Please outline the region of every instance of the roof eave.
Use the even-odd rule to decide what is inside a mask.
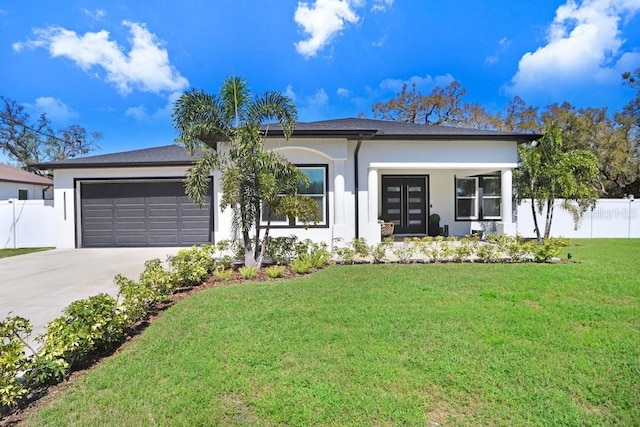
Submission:
[[[178,166],[191,166],[197,162],[194,160],[192,161],[175,161],[153,162],[119,162],[79,163],[62,163],[50,164],[46,163],[34,164],[31,166],[41,169],[48,169],[52,170],[63,169],[73,169],[96,168],[105,168],[128,167],[134,168],[145,167],[155,167]]]

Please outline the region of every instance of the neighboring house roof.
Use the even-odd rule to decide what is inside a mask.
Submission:
[[[19,168],[0,163],[0,181],[5,182],[10,182],[32,184],[48,186],[53,186],[53,180],[49,178],[25,171]]]
[[[423,140],[503,140],[521,142],[527,142],[541,137],[541,135],[439,126],[356,118],[347,118],[312,122],[303,122],[297,123],[292,137],[339,137],[351,139],[382,140],[396,139]],[[112,167],[175,166],[191,165],[198,159],[199,155],[191,156],[184,147],[176,145],[158,147],[124,152],[41,163],[32,165],[42,169],[60,169]],[[282,125],[274,124],[262,126],[267,133],[267,137],[282,137],[283,133]]]

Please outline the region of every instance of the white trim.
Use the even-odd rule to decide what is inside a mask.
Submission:
[[[511,168],[515,168],[519,165],[516,163],[449,163],[427,162],[408,162],[404,163],[394,162],[373,162],[369,166],[370,168],[389,169],[452,169],[456,170],[467,169],[493,169],[498,170]]]

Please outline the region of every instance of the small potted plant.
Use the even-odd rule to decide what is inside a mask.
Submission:
[[[392,235],[394,230],[394,223],[387,220],[389,219],[383,215],[382,214],[379,218],[379,222],[381,227],[381,236],[383,237],[387,237]]]
[[[429,216],[429,226],[428,235],[432,237],[438,236],[440,233],[440,215],[436,213],[434,213]]]

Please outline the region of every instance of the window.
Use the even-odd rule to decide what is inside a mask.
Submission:
[[[327,173],[328,167],[325,165],[314,166],[316,165],[298,165],[299,170],[306,174],[309,179],[309,187],[299,183],[296,193],[312,198],[318,205],[321,220],[316,224],[310,224],[310,226],[321,226],[327,224]],[[284,216],[274,216],[271,217],[271,225],[276,227],[281,226],[290,226],[288,219]],[[263,204],[261,223],[266,224],[267,219],[270,212],[268,206]],[[293,226],[303,226],[304,224],[297,220]]]
[[[477,219],[477,200],[478,178],[465,178],[456,178],[456,219]]]
[[[28,200],[28,190],[24,189],[18,189],[18,200]]]
[[[497,220],[501,219],[500,209],[501,203],[501,178],[497,175],[482,175],[484,176],[466,177],[456,177],[455,181],[456,183],[456,220]]]

